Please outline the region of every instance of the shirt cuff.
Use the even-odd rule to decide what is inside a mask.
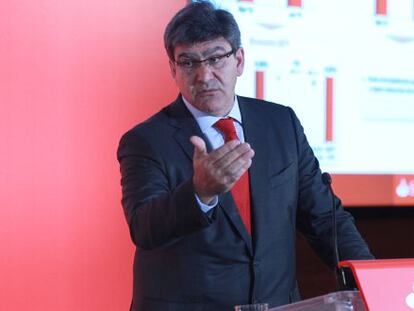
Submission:
[[[212,209],[218,204],[218,196],[215,196],[210,204],[206,204],[202,202],[199,198],[197,194],[195,194],[195,197],[201,210],[205,213],[207,213]]]

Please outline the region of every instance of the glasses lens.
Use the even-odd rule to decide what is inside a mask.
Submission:
[[[234,52],[233,50],[223,55],[214,56],[203,60],[195,60],[189,59],[177,61],[176,64],[182,69],[189,73],[193,72],[195,70],[200,67],[202,63],[211,68],[217,69],[221,69],[225,64],[226,63],[226,59],[231,56]]]

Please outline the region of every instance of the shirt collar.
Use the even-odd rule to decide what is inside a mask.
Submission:
[[[235,95],[234,104],[230,112],[224,117],[220,117],[212,116],[196,108],[192,105],[182,96],[183,101],[186,106],[190,112],[196,120],[200,128],[203,133],[213,126],[218,120],[223,118],[230,117],[237,121],[240,124],[242,124],[241,114],[237,97]]]

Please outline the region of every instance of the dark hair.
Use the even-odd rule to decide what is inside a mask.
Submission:
[[[213,40],[222,37],[227,40],[233,49],[237,49],[241,46],[240,31],[238,26],[232,14],[224,10],[215,8],[211,2],[203,1],[192,2],[179,11],[171,20],[166,27],[164,35],[164,44],[169,58],[174,61],[174,48],[178,45],[188,45]]]

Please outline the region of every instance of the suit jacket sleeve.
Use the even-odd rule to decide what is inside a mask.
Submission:
[[[295,128],[298,159],[298,205],[297,224],[298,228],[305,236],[315,251],[327,265],[334,267],[336,263],[334,256],[332,236],[332,197],[328,187],[323,184],[320,171],[319,164],[310,147],[305,136],[303,129],[293,111],[290,109],[291,117]],[[337,224],[338,244],[340,260],[351,259],[372,259],[373,257],[364,241],[355,226],[353,217],[349,213],[344,210],[340,200],[335,196],[335,206],[337,214]]]
[[[177,185],[173,185],[167,169],[168,164],[159,153],[154,151],[151,143],[151,138],[140,134],[139,130],[132,130],[123,136],[120,142],[117,155],[120,163],[122,191],[122,204],[129,227],[132,240],[141,249],[152,249],[175,241],[186,235],[208,226],[210,220],[201,210],[196,201],[191,177]]]

